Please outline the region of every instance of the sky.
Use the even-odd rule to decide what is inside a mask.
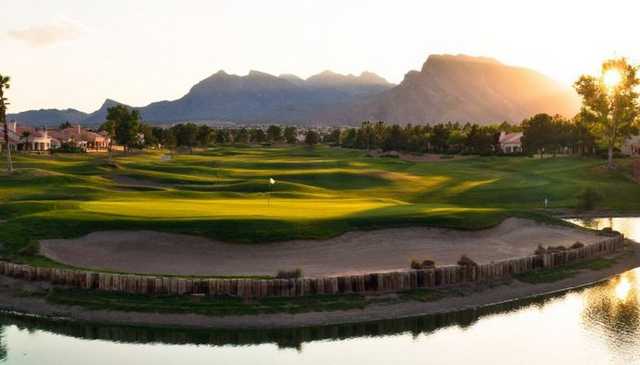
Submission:
[[[98,1],[66,0],[0,0],[0,73],[12,77],[9,112],[43,108],[74,108],[89,112],[98,108],[107,97],[137,107],[154,101],[175,99],[184,95],[192,85],[220,70],[241,75],[257,70],[273,74],[290,73],[306,77],[328,69],[341,73],[374,72],[397,84],[407,71],[421,68],[428,55],[445,53],[492,57],[506,64],[533,68],[569,86],[581,73],[596,73],[603,59],[623,56],[640,63],[640,29],[637,19],[640,14],[640,1],[634,0],[510,0],[415,0],[253,0],[171,0],[120,0]]]

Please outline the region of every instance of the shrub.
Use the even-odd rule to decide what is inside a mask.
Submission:
[[[582,248],[585,246],[584,244],[578,241],[576,242],[572,245],[570,247],[571,249],[575,249]]]
[[[604,227],[606,228],[603,228],[599,231],[600,235],[609,236],[615,236],[620,235],[622,234],[618,231],[614,230],[613,229],[609,227]]]
[[[602,195],[590,187],[585,188],[577,197],[578,201],[578,209],[583,210],[593,210],[599,203],[603,199]]]
[[[534,252],[535,255],[543,255],[547,253],[547,250],[542,246],[540,244]]]
[[[478,264],[470,258],[467,256],[463,254],[459,260],[458,260],[457,264],[461,266],[471,266],[475,267],[479,265]]]
[[[418,270],[422,269],[422,265],[418,260],[414,259],[413,259],[410,264],[410,268],[414,270]]]
[[[418,270],[431,269],[435,268],[435,261],[431,260],[423,260],[421,263],[419,260],[413,259],[410,264],[411,269]]]
[[[561,246],[550,246],[547,248],[547,252],[551,252],[550,253],[554,252],[558,252],[565,251],[566,249],[566,247],[559,245]]]
[[[303,274],[301,268],[297,268],[293,270],[279,270],[276,276],[276,278],[281,279],[288,279],[301,278]]]
[[[424,260],[422,263],[422,268],[425,269],[431,269],[435,268],[435,261],[431,260]]]

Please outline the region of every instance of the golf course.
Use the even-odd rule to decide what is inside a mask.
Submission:
[[[466,157],[454,159],[444,157],[426,162],[411,162],[398,158],[367,157],[366,151],[325,147],[267,147],[227,146],[169,156],[162,152],[152,151],[115,155],[110,163],[106,154],[18,155],[16,161],[17,173],[0,180],[1,243],[4,255],[15,261],[47,266],[59,264],[37,254],[40,240],[76,238],[98,231],[125,230],[186,234],[233,244],[267,244],[277,241],[329,239],[351,231],[412,227],[430,227],[470,230],[494,227],[509,217],[529,218],[540,221],[558,221],[551,215],[572,213],[579,205],[579,194],[589,187],[605,198],[598,201],[597,210],[622,213],[640,211],[640,190],[624,167],[626,161],[617,161],[623,168],[608,172],[604,160],[592,158],[562,157],[541,159],[528,157]]]

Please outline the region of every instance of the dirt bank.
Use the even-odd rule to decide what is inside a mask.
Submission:
[[[352,232],[326,240],[299,240],[251,245],[226,243],[193,236],[146,231],[114,231],[96,232],[80,238],[67,240],[59,239],[41,241],[41,253],[53,260],[77,267],[136,273],[210,276],[239,275],[273,275],[280,269],[301,268],[307,277],[356,274],[371,272],[397,271],[407,269],[411,259],[433,259],[439,264],[454,264],[464,253],[480,263],[532,254],[538,245],[570,245],[579,240],[586,244],[602,239],[593,232],[561,226],[546,225],[525,219],[510,218],[494,228],[478,231],[463,231],[418,227]]]
[[[0,310],[32,314],[64,320],[130,325],[196,328],[224,328],[229,329],[252,328],[287,328],[339,324],[419,316],[473,308],[540,295],[547,294],[594,283],[640,266],[640,251],[637,244],[633,244],[633,251],[620,254],[615,264],[608,268],[595,271],[583,270],[573,277],[551,283],[541,284],[527,284],[514,280],[510,283],[476,291],[464,296],[447,297],[433,302],[422,302],[411,300],[389,303],[378,303],[374,300],[363,309],[326,312],[314,312],[295,314],[278,313],[270,314],[214,317],[194,314],[162,313],[144,313],[90,310],[76,306],[56,305],[48,303],[45,299],[23,295],[26,291],[46,290],[47,284],[29,282],[0,276]]]

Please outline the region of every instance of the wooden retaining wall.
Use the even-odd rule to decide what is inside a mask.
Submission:
[[[289,297],[309,295],[394,292],[422,288],[437,288],[475,282],[485,282],[506,278],[512,275],[561,266],[578,261],[606,255],[621,250],[624,245],[624,237],[620,235],[580,248],[557,252],[504,260],[475,266],[461,266],[457,265],[437,267],[433,269],[380,273],[334,277],[283,279],[236,279],[198,278],[194,279],[141,275],[117,274],[58,268],[45,268],[0,261],[0,275],[34,281],[45,281],[53,284],[77,288],[136,294],[161,295],[195,295],[249,297]]]

